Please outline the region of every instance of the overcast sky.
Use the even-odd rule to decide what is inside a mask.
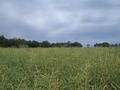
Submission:
[[[91,43],[108,41],[109,42],[119,42],[120,40],[120,0],[0,0],[0,34],[3,34],[8,37],[16,37],[28,39],[33,40],[39,40],[37,41],[48,40],[53,42],[56,41],[78,41],[84,43]]]

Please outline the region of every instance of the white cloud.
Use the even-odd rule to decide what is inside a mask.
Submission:
[[[32,26],[38,30],[43,29],[45,26],[46,28],[46,21],[45,17],[40,14],[33,14],[31,15],[26,15],[22,18],[24,18],[23,21],[27,24],[31,26]]]

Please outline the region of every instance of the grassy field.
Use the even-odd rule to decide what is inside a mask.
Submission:
[[[26,48],[20,49],[10,48],[0,48],[0,90],[120,90],[120,48],[47,48],[49,49],[41,48],[30,49]]]

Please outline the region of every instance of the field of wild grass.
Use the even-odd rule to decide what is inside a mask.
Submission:
[[[19,49],[11,48],[0,48],[0,90],[120,90],[120,48],[46,48],[48,49],[42,48],[29,49],[27,48]]]

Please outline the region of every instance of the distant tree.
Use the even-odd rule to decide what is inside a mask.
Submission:
[[[74,43],[71,43],[71,47],[83,47],[81,43],[76,42],[72,42]]]
[[[94,44],[94,47],[110,47],[110,44],[108,42],[104,42],[102,43],[98,43]]]
[[[85,45],[87,46],[88,49],[90,46],[90,44]]]
[[[44,41],[42,42],[41,43],[41,47],[46,47],[44,48],[48,47],[51,47],[51,45],[48,41]]]
[[[114,47],[118,47],[119,46],[116,42],[114,45]]]
[[[120,48],[120,44],[119,42],[119,46]]]
[[[2,34],[0,37],[0,46],[2,47],[6,47],[7,40]]]
[[[103,42],[102,45],[104,47],[110,47],[110,44],[107,42]]]
[[[69,40],[66,44],[67,47],[71,47],[71,42]]]
[[[5,40],[6,39],[2,34],[0,37],[0,41]]]
[[[53,48],[54,46],[57,47],[63,47],[63,43],[54,43],[54,44]]]
[[[35,47],[40,47],[40,43],[36,41],[29,41],[27,42],[28,46],[28,47],[37,48]]]

